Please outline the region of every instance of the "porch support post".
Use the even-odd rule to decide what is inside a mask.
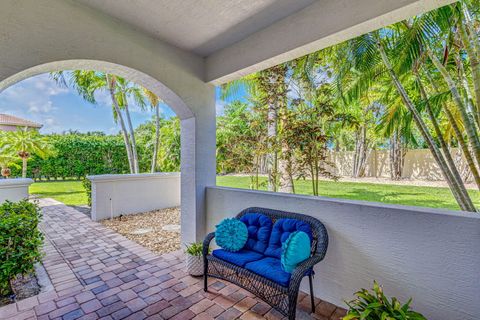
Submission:
[[[216,147],[215,92],[213,86],[206,84],[204,92],[202,92],[195,106],[190,106],[195,115],[189,118],[181,120],[181,244],[185,244],[198,241],[202,241],[205,235],[206,225],[206,205],[205,188],[208,186],[214,186],[216,182],[216,160],[215,153]]]

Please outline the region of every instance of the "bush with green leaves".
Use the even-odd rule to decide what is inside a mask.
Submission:
[[[36,203],[32,203],[26,200],[14,203],[7,201],[0,205],[0,295],[6,295],[11,292],[10,281],[20,274],[26,274],[32,271],[35,263],[40,261],[42,254],[41,248],[43,241],[43,235],[37,228],[42,216],[41,211]]]
[[[185,253],[192,256],[202,256],[203,252],[203,243],[199,242],[195,243],[192,243],[188,245],[186,245],[186,248]]]
[[[426,320],[426,318],[420,313],[410,310],[411,298],[403,305],[394,297],[390,300],[384,295],[382,287],[374,280],[373,292],[363,289],[362,289],[354,294],[358,297],[350,302],[346,302],[349,308],[347,315],[342,320]]]
[[[82,184],[84,188],[87,195],[88,206],[92,207],[91,206],[92,204],[92,200],[91,196],[92,192],[91,181],[85,177],[84,177],[82,181]]]

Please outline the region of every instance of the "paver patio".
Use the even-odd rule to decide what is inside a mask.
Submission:
[[[105,227],[98,223],[92,221],[82,213],[57,201],[49,199],[41,199],[40,204],[43,208],[44,218],[41,228],[46,236],[45,243],[45,255],[43,263],[53,284],[54,290],[0,308],[0,319],[239,319],[281,319],[280,314],[244,290],[234,285],[214,279],[210,281],[209,292],[204,292],[201,285],[201,278],[194,278],[184,272],[183,252],[176,252],[159,256]],[[326,302],[317,300],[317,314],[308,314],[310,303],[310,296],[300,293],[297,319],[340,319],[345,311]]]

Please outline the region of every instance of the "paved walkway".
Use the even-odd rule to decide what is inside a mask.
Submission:
[[[91,220],[77,210],[50,199],[43,199],[39,201],[43,208],[44,216],[41,228],[46,236],[45,243],[45,255],[43,263],[53,284],[54,290],[0,308],[0,319],[157,319],[281,319],[280,315],[273,309],[244,290],[232,284],[212,279],[208,293],[202,292],[201,279],[190,277],[185,273],[182,253],[178,252],[158,256],[135,243]],[[327,302],[317,301],[317,314],[311,315],[307,313],[309,308],[309,297],[301,293],[297,319],[340,319],[344,311]]]

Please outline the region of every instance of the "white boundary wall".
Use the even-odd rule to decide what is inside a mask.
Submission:
[[[16,202],[29,197],[29,187],[34,181],[31,179],[18,178],[20,179],[0,179],[0,204],[7,200],[14,202]]]
[[[151,174],[100,175],[86,177],[92,182],[92,205],[91,216],[92,220],[97,221],[113,217],[150,211],[160,209],[180,206],[180,173],[155,173]]]
[[[315,267],[316,273],[314,287],[316,296],[337,305],[343,305],[343,300],[350,300],[354,292],[360,288],[371,288],[374,279],[383,285],[387,295],[397,297],[405,303],[410,296],[414,298],[413,307],[424,314],[428,319],[447,320],[459,319],[468,320],[478,319],[480,312],[480,214],[356,201],[343,200],[320,197],[305,196],[217,187],[207,187],[207,231],[213,231],[220,219],[233,216],[246,207],[257,206],[307,214],[316,217],[324,223],[329,233],[329,245],[325,259]],[[307,283],[303,282],[303,290],[307,291]]]

